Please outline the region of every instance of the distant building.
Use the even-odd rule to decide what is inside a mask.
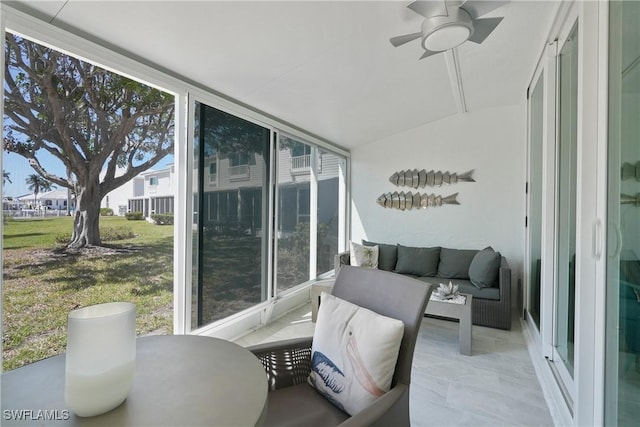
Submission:
[[[36,195],[32,193],[22,196],[16,198],[19,203],[21,209],[48,210],[67,210],[68,199],[69,201],[71,198],[71,206],[73,209],[73,199],[69,195],[67,189],[57,189],[46,192],[40,193]]]
[[[254,232],[261,227],[261,211],[265,162],[259,153],[223,154],[216,153],[204,159],[203,197],[202,206],[206,223],[236,223],[241,227]],[[310,177],[312,162],[317,165],[318,177],[318,200],[319,222],[329,221],[338,209],[336,198],[323,196],[334,194],[338,186],[339,157],[303,144],[294,144],[279,153],[277,166],[279,201],[279,231],[290,234],[299,223],[309,221]],[[145,219],[156,213],[174,213],[174,194],[176,187],[175,166],[171,164],[165,168],[143,172],[124,185],[109,193],[103,198],[101,206],[113,209],[115,215],[123,215],[128,212],[142,212]],[[198,174],[196,169],[193,175],[193,188],[198,189]],[[196,198],[193,214],[197,217],[199,206]]]

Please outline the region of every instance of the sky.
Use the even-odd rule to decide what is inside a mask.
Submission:
[[[36,173],[25,158],[14,153],[9,153],[5,151],[2,154],[2,167],[5,172],[9,172],[9,178],[12,182],[6,181],[3,188],[3,197],[18,197],[32,193],[25,182],[28,176]],[[39,153],[38,157],[45,170],[63,177],[66,176],[65,169],[61,161],[49,154],[41,150],[42,154]],[[174,161],[173,156],[167,156],[156,165],[153,169],[160,169]]]

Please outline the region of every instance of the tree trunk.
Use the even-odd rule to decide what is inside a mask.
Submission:
[[[72,237],[70,242],[67,246],[67,249],[80,249],[89,246],[100,246],[101,242],[99,229],[100,209],[101,198],[99,192],[99,183],[96,182],[84,188],[80,188],[76,197],[76,209],[74,215],[74,223]]]

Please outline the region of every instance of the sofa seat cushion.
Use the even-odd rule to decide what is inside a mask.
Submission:
[[[277,427],[318,426],[337,425],[349,418],[349,415],[339,409],[324,398],[309,385],[305,383],[297,385],[283,388],[273,391],[268,394],[268,399],[266,420],[263,425],[266,427]]]
[[[438,277],[422,277],[412,276],[424,282],[433,284],[436,288],[442,283],[448,284],[450,282],[459,287],[458,290],[460,293],[471,294],[475,298],[499,301],[500,299],[500,290],[498,287],[478,288],[472,284],[469,280],[455,279],[445,279]]]

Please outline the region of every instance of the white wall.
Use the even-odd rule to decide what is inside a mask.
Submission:
[[[352,150],[352,240],[359,242],[362,238],[383,243],[398,243],[410,246],[439,246],[464,249],[480,249],[490,245],[506,257],[512,268],[512,283],[517,283],[524,259],[525,175],[526,119],[524,99],[521,105],[496,108],[452,116]],[[475,168],[473,176],[476,182],[423,188],[417,190],[444,196],[457,192],[460,205],[446,205],[417,210],[403,211],[379,206],[375,201],[382,193],[397,191],[417,191],[411,188],[394,186],[388,179],[394,172],[414,168],[462,173]]]

